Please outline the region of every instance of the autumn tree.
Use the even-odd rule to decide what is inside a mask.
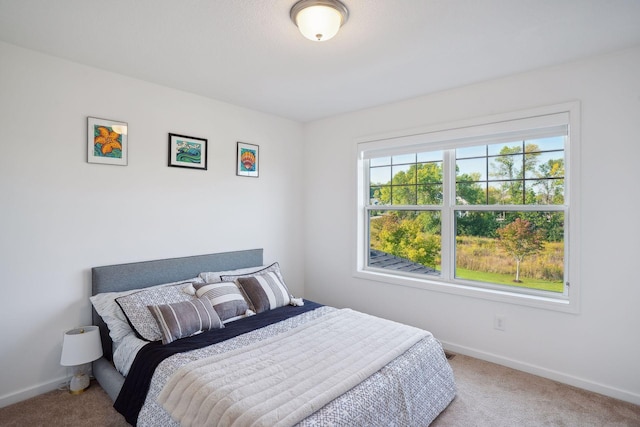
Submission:
[[[514,221],[497,230],[499,238],[498,243],[505,251],[515,259],[516,263],[516,276],[514,282],[521,283],[519,275],[520,269],[520,264],[527,255],[535,254],[542,251],[544,245],[543,238],[543,232],[540,230],[535,230],[530,222],[517,217]]]

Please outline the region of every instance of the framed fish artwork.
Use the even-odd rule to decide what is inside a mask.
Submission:
[[[193,137],[169,133],[168,162],[168,166],[177,167],[207,170],[207,139]]]
[[[126,166],[128,162],[128,158],[127,154],[128,150],[128,125],[124,122],[109,120],[92,117],[88,117],[87,132],[87,159],[88,163],[96,163]]]
[[[237,142],[237,170],[236,174],[239,176],[250,177],[259,177],[259,146],[257,145],[240,142]]]

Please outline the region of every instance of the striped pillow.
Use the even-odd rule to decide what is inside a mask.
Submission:
[[[238,316],[243,316],[249,308],[247,302],[238,287],[234,282],[221,282],[202,285],[197,285],[196,297],[208,299],[220,318],[223,322]]]
[[[236,279],[236,283],[244,293],[252,305],[252,310],[259,313],[290,304],[290,296],[287,288],[275,272],[269,272],[265,274],[248,277],[244,277]]]
[[[162,344],[168,344],[179,339],[191,336],[200,332],[224,327],[219,317],[208,299],[197,299],[195,300],[185,301],[169,304],[147,306],[155,319],[160,329],[162,336]]]

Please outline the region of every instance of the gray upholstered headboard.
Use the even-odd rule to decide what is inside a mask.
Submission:
[[[240,251],[147,261],[98,267],[92,268],[92,295],[105,292],[114,292],[142,288],[196,277],[199,273],[209,271],[219,271],[258,266],[263,264],[263,249],[252,249]],[[97,313],[93,309],[93,323],[100,327],[104,356],[111,361],[112,345],[106,325]]]

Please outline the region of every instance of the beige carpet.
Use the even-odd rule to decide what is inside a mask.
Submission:
[[[451,405],[433,422],[431,426],[489,426],[493,427],[558,426],[569,427],[640,426],[640,406],[614,399],[491,363],[457,354],[450,362],[455,374],[458,393]]]
[[[458,395],[452,403],[434,422],[431,426],[444,427],[488,426],[493,427],[558,426],[569,427],[640,426],[640,406],[613,399],[490,363],[457,354],[450,362],[456,377]],[[119,427],[128,425],[121,415],[112,408],[112,403],[107,394],[93,381],[91,386],[85,393],[75,396],[63,391],[55,391],[0,409],[0,426],[66,426],[73,427],[88,426],[95,427],[104,426]]]
[[[79,427],[90,426],[94,427],[105,426],[119,427],[129,425],[121,415],[112,407],[113,403],[109,397],[96,381],[92,381],[90,387],[81,394],[77,395],[72,395],[66,391],[56,390],[35,397],[0,409],[0,427],[52,426]]]

